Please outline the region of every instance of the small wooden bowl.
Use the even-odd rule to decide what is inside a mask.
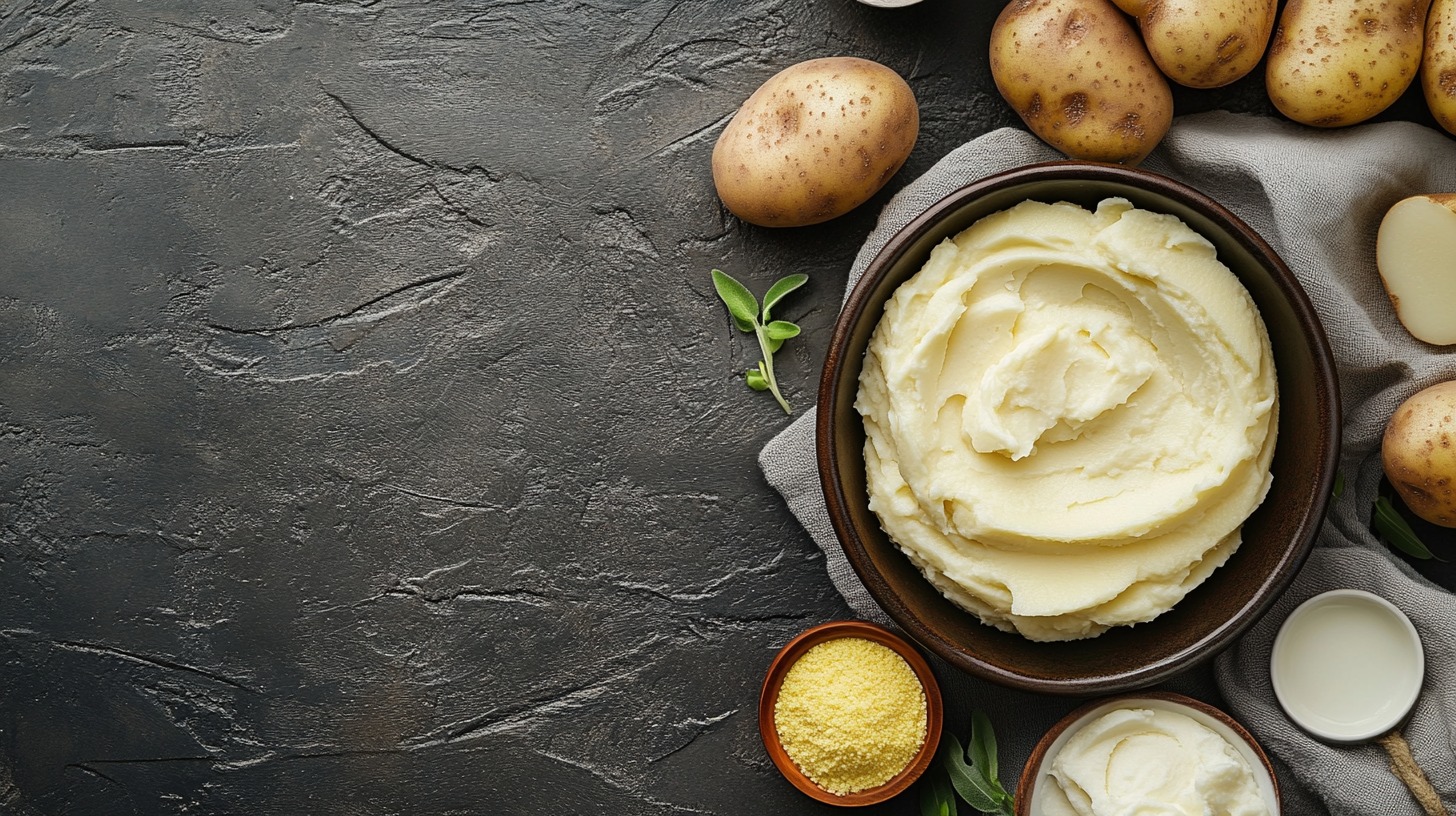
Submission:
[[[851,807],[872,805],[886,801],[908,788],[929,766],[940,740],[943,716],[942,700],[937,682],[925,658],[905,640],[883,627],[864,621],[845,620],[826,623],[810,628],[788,642],[777,654],[770,665],[762,687],[759,703],[759,726],[763,742],[772,761],[785,778],[798,789],[815,800],[833,805]],[[886,646],[903,658],[919,680],[926,698],[927,722],[925,739],[918,752],[908,765],[884,785],[846,795],[837,795],[817,785],[804,774],[787,754],[779,740],[774,719],[775,706],[784,677],[792,666],[811,648],[824,642],[846,637],[859,638]]]
[[[1279,816],[1282,807],[1277,778],[1268,757],[1253,736],[1227,713],[1198,700],[1173,692],[1149,691],[1117,695],[1093,701],[1074,710],[1053,725],[1034,747],[1019,779],[1015,799],[1015,816],[1040,816],[1044,811],[1036,804],[1037,797],[1056,784],[1049,776],[1050,761],[1077,730],[1097,717],[1118,708],[1148,708],[1170,710],[1186,715],[1213,730],[1226,740],[1246,759],[1253,770],[1262,795],[1273,816]]]

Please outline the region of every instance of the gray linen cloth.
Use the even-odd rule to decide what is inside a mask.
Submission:
[[[1322,132],[1272,119],[1217,112],[1180,118],[1143,167],[1182,181],[1220,201],[1270,242],[1303,283],[1330,336],[1339,372],[1345,421],[1340,467],[1347,484],[1324,525],[1315,551],[1291,587],[1269,614],[1214,662],[1163,684],[1167,688],[1218,701],[1255,734],[1276,760],[1288,814],[1414,814],[1422,812],[1388,769],[1383,750],[1372,744],[1332,748],[1311,738],[1286,719],[1273,694],[1268,669],[1270,646],[1281,622],[1299,601],[1336,587],[1365,588],[1391,600],[1412,618],[1424,641],[1427,662],[1424,691],[1404,733],[1448,808],[1456,808],[1456,597],[1423,579],[1370,535],[1366,526],[1381,476],[1379,444],[1385,422],[1400,401],[1426,385],[1456,376],[1456,349],[1429,346],[1413,339],[1398,322],[1378,278],[1374,256],[1377,229],[1384,212],[1399,199],[1420,193],[1456,191],[1456,140],[1417,124],[1393,122]],[[1063,158],[1027,132],[1006,128],[982,136],[955,150],[889,201],[849,271],[850,288],[891,234],[929,206],[966,183],[1022,164]],[[761,451],[760,467],[823,552],[829,577],[856,615],[889,625],[849,565],[831,529],[819,485],[813,451],[813,411],[806,411]],[[1023,694],[972,678],[936,660],[947,703],[946,728],[964,738],[970,709],[987,710],[1002,742],[1003,781],[1010,791],[1035,739],[1079,701]]]

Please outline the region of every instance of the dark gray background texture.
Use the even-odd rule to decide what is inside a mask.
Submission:
[[[808,410],[849,264],[885,199],[963,141],[1019,120],[998,96],[987,70],[987,37],[999,3],[948,0],[883,11],[845,0],[316,0],[9,0],[0,7],[0,812],[7,814],[828,814],[782,781],[761,747],[756,722],[757,689],[773,651],[805,627],[847,615],[813,545],[757,471],[756,452],[789,418],[740,380],[757,353],[714,298],[707,271],[719,266],[759,290],[789,271],[812,278],[779,312],[806,329],[778,358],[779,374],[796,411]],[[900,71],[920,99],[921,136],[905,167],[871,203],[824,226],[774,231],[741,224],[717,203],[708,164],[715,138],[740,103],[766,78],[798,60],[833,55],[867,56]],[[1177,91],[1178,113],[1223,109],[1273,116],[1257,76],[1220,91]],[[1002,723],[1008,786],[1046,722]],[[1431,122],[1416,93],[1381,117]],[[916,813],[913,795],[868,812]]]

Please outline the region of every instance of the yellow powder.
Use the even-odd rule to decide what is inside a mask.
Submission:
[[[786,753],[813,782],[838,796],[876,787],[889,781],[912,761],[927,735],[927,705],[923,687],[905,660],[886,646],[861,638],[847,637],[827,641],[811,648],[787,670],[774,709],[775,730]]]

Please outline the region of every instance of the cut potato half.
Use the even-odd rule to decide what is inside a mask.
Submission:
[[[1419,340],[1436,345],[1456,344],[1456,194],[1433,194],[1408,197],[1392,206],[1382,221],[1377,236],[1377,268],[1398,318],[1410,333]]]

